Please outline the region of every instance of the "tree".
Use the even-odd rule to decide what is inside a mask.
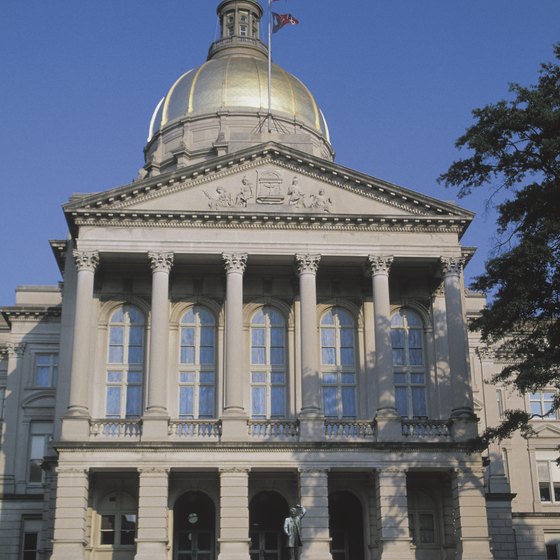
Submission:
[[[464,197],[480,187],[489,188],[489,201],[499,192],[505,201],[497,204],[498,243],[491,258],[486,263],[485,272],[474,280],[472,288],[491,294],[490,302],[469,328],[480,331],[483,341],[508,357],[508,365],[496,376],[495,381],[508,384],[523,393],[535,392],[546,387],[555,387],[558,391],[551,410],[560,409],[560,43],[554,46],[555,62],[541,65],[537,84],[529,87],[513,84],[509,88],[511,100],[504,100],[473,111],[475,121],[456,142],[456,148],[468,150],[468,157],[455,161],[438,180],[449,187],[459,188],[459,196]],[[487,429],[475,444],[484,449],[490,441],[507,437],[516,430],[529,431],[531,414],[518,410],[508,410],[500,426]]]

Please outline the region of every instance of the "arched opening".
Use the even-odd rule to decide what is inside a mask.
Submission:
[[[339,491],[329,495],[329,525],[331,540],[331,551],[333,560],[364,560],[364,544],[363,515],[361,503],[355,495],[346,491]]]
[[[283,523],[289,512],[289,507],[287,502],[279,493],[271,491],[263,491],[254,496],[250,503],[250,535],[251,541],[250,556],[251,560],[285,560],[285,542],[283,532]]]
[[[215,560],[215,507],[212,501],[206,494],[196,491],[191,491],[181,496],[177,501],[174,508],[174,548],[173,560]]]

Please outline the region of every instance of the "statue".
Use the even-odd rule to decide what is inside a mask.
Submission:
[[[289,553],[289,560],[299,560],[299,550],[302,545],[301,536],[301,519],[306,515],[306,509],[299,504],[290,509],[290,516],[285,519],[284,524],[284,531],[287,536],[287,546]]]

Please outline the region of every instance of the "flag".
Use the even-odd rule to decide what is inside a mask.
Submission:
[[[272,32],[275,33],[279,30],[286,25],[294,25],[299,24],[299,20],[293,17],[292,14],[280,14],[272,12],[273,20],[273,28]]]

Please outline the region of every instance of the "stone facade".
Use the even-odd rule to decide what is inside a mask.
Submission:
[[[282,526],[291,505],[303,505],[302,559],[309,560],[439,560],[544,559],[560,539],[552,459],[559,431],[553,418],[536,424],[539,437],[525,442],[519,438],[491,448],[487,457],[469,453],[468,442],[479,427],[498,421],[497,403],[537,407],[537,397],[524,401],[484,383],[501,365],[466,328],[468,317],[480,311],[484,297],[464,290],[462,271],[473,251],[461,245],[461,237],[474,216],[469,211],[334,164],[326,127],[312,98],[302,89],[289,134],[280,131],[286,118],[280,102],[263,121],[260,101],[216,115],[193,80],[189,95],[202,97],[181,112],[180,85],[175,86],[154,116],[144,170],[134,183],[102,193],[75,196],[63,207],[70,228],[69,240],[51,242],[64,281],[59,287],[19,287],[15,306],[1,308],[0,343],[1,448],[0,453],[0,557],[13,560],[288,560]],[[263,14],[256,0],[225,0],[218,6],[223,36],[210,48],[210,60],[235,58],[228,71],[267,55],[253,24]],[[195,132],[207,121],[216,134],[215,143]]]

